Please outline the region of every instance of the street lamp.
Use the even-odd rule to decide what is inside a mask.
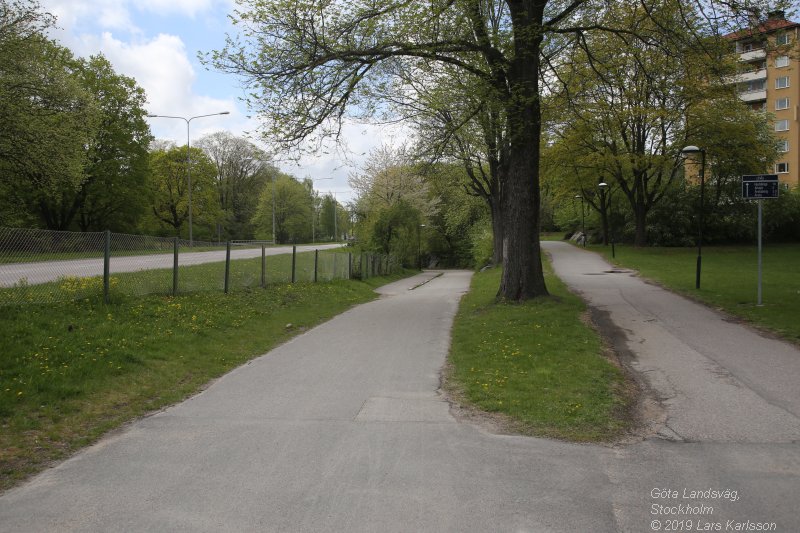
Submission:
[[[702,253],[702,238],[704,218],[704,179],[706,156],[706,150],[693,145],[683,148],[682,153],[685,155],[700,153],[701,157],[700,184],[700,208],[699,217],[698,240],[697,244],[698,250],[696,265],[696,289],[700,289]]]
[[[420,224],[418,232],[418,267],[421,271],[422,269],[421,256],[421,234],[422,228],[426,227],[425,224]]]
[[[582,230],[583,246],[586,247],[586,240],[587,240],[585,228],[585,219],[583,197],[582,195],[575,195],[575,198],[581,199]]]
[[[227,111],[190,117],[174,116],[151,114],[146,115],[149,118],[167,118],[184,120],[186,122],[187,130],[186,168],[187,178],[188,196],[189,230],[189,246],[193,247],[192,218],[192,189],[190,167],[190,122],[196,118],[200,118],[221,115],[226,115],[231,114]]]
[[[328,194],[333,194],[333,211],[334,233],[334,241],[338,241],[337,213],[337,204],[336,195],[337,191],[328,191]]]
[[[609,186],[606,182],[600,182],[598,186],[600,190],[601,198],[602,217],[604,218],[604,244],[608,244],[609,237],[610,237],[612,252],[612,258],[615,258],[615,248],[613,228],[611,226],[609,209],[610,205],[607,202],[611,199],[606,197],[606,191]]]
[[[313,179],[309,177],[308,179],[311,181],[312,185],[311,195],[312,201],[312,245],[315,240],[315,216],[316,210],[314,190],[314,182],[317,181],[328,180],[333,179],[333,177],[329,177]]]

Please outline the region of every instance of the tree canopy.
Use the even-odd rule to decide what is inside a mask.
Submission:
[[[586,35],[610,33],[648,42],[668,36],[673,27],[660,26],[651,31],[638,30],[612,20],[599,22],[610,4],[607,0],[480,0],[419,2],[356,0],[349,2],[310,1],[301,3],[287,0],[240,0],[240,7],[232,17],[241,33],[228,38],[226,46],[206,57],[217,69],[242,76],[249,90],[249,104],[263,121],[266,137],[291,148],[308,139],[340,134],[343,120],[350,116],[373,116],[383,111],[387,103],[380,98],[400,71],[426,75],[441,65],[474,78],[477,89],[502,112],[508,150],[508,167],[501,184],[503,228],[503,274],[498,295],[512,301],[547,294],[539,254],[540,195],[539,176],[540,145],[542,129],[541,99],[545,68],[558,61],[567,42],[585,42]],[[682,18],[705,17],[707,30],[723,30],[726,20],[716,14],[731,15],[739,5],[735,0],[709,9],[703,1],[683,4],[675,0]],[[662,0],[639,0],[636,18],[647,19]]]

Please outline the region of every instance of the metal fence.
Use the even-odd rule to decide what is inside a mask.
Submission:
[[[213,291],[226,292],[263,287],[277,283],[330,281],[337,279],[360,279],[397,272],[401,265],[389,256],[314,249],[310,247],[275,248],[263,241],[240,241],[227,243],[193,242],[172,238],[130,235],[107,232],[77,232],[0,228],[0,305],[41,303],[90,298],[103,298],[108,302],[116,297]]]

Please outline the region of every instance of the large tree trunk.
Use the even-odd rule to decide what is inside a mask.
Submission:
[[[510,301],[520,301],[548,294],[544,280],[539,244],[540,206],[539,171],[541,128],[541,109],[539,95],[539,51],[542,43],[541,30],[545,0],[512,1],[508,0],[514,33],[514,58],[508,76],[510,91],[507,107],[507,133],[509,141],[508,165],[501,188],[502,215],[504,236],[503,241],[503,272],[497,297]]]

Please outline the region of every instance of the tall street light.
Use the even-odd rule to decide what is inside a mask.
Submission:
[[[586,241],[587,239],[585,229],[585,224],[584,203],[583,196],[581,195],[575,195],[575,198],[580,199],[581,201],[582,228],[583,246],[586,247]]]
[[[425,228],[426,226],[425,224],[421,224],[419,225],[418,234],[418,267],[421,271],[422,269],[421,256],[421,234],[422,228]]]
[[[311,189],[312,207],[312,216],[311,214],[312,222],[312,245],[315,241],[315,216],[316,212],[315,197],[314,182],[318,181],[334,179],[332,177],[318,178],[314,179],[310,178],[307,178],[311,181],[312,185]]]
[[[701,156],[700,183],[700,206],[699,217],[698,240],[697,244],[698,250],[696,265],[696,289],[700,289],[702,253],[702,239],[704,220],[704,177],[706,157],[706,150],[693,145],[690,145],[683,148],[682,153],[685,155],[695,154],[699,153]]]
[[[328,194],[333,195],[333,211],[334,233],[334,241],[338,241],[337,212],[337,204],[336,195],[338,191],[328,191]]]
[[[187,132],[186,165],[187,182],[188,192],[189,246],[193,247],[192,204],[192,188],[190,168],[190,122],[196,118],[200,118],[221,115],[226,115],[231,114],[227,111],[190,117],[161,115],[153,114],[147,114],[148,118],[166,118],[183,120],[186,122]]]

